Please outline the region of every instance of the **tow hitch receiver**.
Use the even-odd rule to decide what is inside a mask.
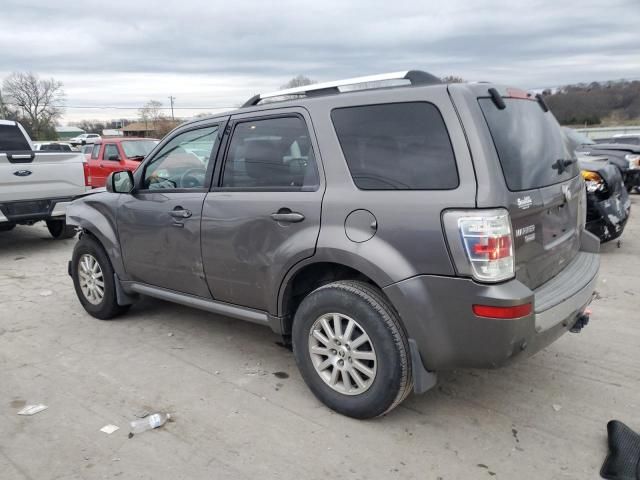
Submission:
[[[589,323],[591,311],[587,309],[578,316],[576,321],[572,327],[570,328],[570,332],[574,333],[578,333]]]

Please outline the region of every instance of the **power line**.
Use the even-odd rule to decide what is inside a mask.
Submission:
[[[51,105],[52,107],[70,109],[104,109],[127,110],[138,110],[142,107],[113,106],[99,105],[89,106],[85,105]],[[173,110],[209,110],[232,109],[239,108],[236,106],[230,106],[190,107],[180,107],[174,106]],[[5,105],[9,105],[19,107],[20,105],[13,103],[5,102]],[[173,107],[157,107],[161,109],[169,110]]]

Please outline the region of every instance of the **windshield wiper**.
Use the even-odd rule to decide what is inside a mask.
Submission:
[[[145,158],[145,156],[143,155],[134,155],[134,156],[127,157],[132,160],[141,160]]]
[[[570,166],[576,162],[576,159],[558,159],[553,165],[552,163],[552,168],[558,170],[558,174],[561,174],[565,172],[569,166]]]

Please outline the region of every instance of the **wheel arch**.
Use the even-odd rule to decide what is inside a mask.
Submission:
[[[377,268],[369,262],[356,256],[340,258],[335,255],[329,256],[321,256],[317,255],[295,265],[287,274],[281,283],[277,301],[277,309],[278,315],[282,320],[283,333],[288,334],[291,330],[294,314],[299,304],[306,295],[320,286],[340,280],[360,280],[377,288],[382,296],[386,298],[382,288],[390,282],[387,275],[379,272]]]
[[[121,254],[120,244],[118,239],[115,215],[110,214],[110,209],[104,207],[103,203],[91,202],[86,198],[72,203],[67,209],[66,218],[68,224],[78,226],[84,234],[88,234],[97,240],[104,249],[111,262],[115,272],[121,278],[126,278],[126,273]]]

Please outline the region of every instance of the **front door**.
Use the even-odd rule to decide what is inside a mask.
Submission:
[[[321,204],[324,186],[318,169],[317,150],[309,119],[302,109],[286,109],[277,114],[265,113],[260,116],[242,114],[232,117],[224,162],[216,179],[216,185],[205,199],[202,218],[202,248],[205,274],[213,297],[217,300],[262,310],[273,310],[280,282],[287,271],[297,262],[313,255],[320,227]]]
[[[108,177],[112,172],[123,170],[124,166],[121,159],[117,145],[112,143],[106,143],[103,150],[102,157],[100,161],[100,166],[103,179],[101,185],[105,185]]]
[[[140,175],[136,176],[139,189],[131,195],[122,195],[118,216],[118,228],[122,252],[127,273],[132,280],[180,292],[208,298],[210,294],[205,280],[200,247],[200,229],[202,206],[209,187],[219,140],[219,134],[224,127],[222,123],[208,123],[203,126],[179,132],[167,141],[157,154],[145,161]]]

